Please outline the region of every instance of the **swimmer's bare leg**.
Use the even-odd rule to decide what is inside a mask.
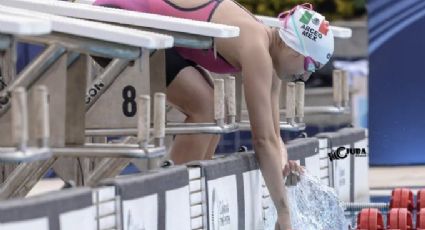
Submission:
[[[206,154],[204,158],[204,160],[209,160],[213,158],[215,151],[220,140],[221,135],[213,135],[209,145],[207,149]],[[197,66],[196,69],[201,73],[204,78],[212,88],[214,87],[213,78],[208,70],[205,69],[201,66]]]
[[[206,160],[212,159],[214,155],[215,151],[220,140],[220,135],[212,135],[212,138],[206,152],[206,154],[204,158]]]
[[[208,122],[214,122],[213,90],[208,83],[196,68],[192,67],[186,67],[179,72],[176,77],[167,88],[167,97],[170,103],[177,107],[182,112],[187,115],[185,122],[189,123]],[[211,157],[213,153],[207,152],[215,148],[217,144],[217,135],[205,134],[198,134],[194,135],[177,135],[175,139],[169,156],[172,161],[177,164],[185,163],[194,160],[200,160],[205,159],[207,155]]]

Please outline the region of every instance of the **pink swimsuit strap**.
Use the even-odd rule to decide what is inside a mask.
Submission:
[[[130,10],[148,13],[150,13],[189,19],[201,21],[210,21],[212,15],[215,9],[219,4],[223,0],[211,0],[201,5],[195,7],[187,8],[181,7],[175,4],[169,0],[97,0],[94,5],[99,5],[115,7]]]
[[[220,0],[212,0],[208,2],[198,6],[189,8],[184,8],[176,5],[168,0],[163,0],[158,2],[158,0],[147,0],[150,1],[156,1],[157,4],[151,4],[150,8],[150,12],[158,14],[174,16],[175,17],[183,18],[201,21],[210,21],[215,9],[219,4]]]

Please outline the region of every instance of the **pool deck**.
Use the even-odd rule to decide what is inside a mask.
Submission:
[[[395,187],[407,187],[416,188],[421,187],[425,188],[425,166],[405,166],[401,167],[371,167],[369,170],[369,184],[371,189],[387,189]]]
[[[393,188],[402,187],[410,188],[415,195],[419,189],[425,189],[425,166],[401,166],[399,167],[371,167],[369,170],[369,177],[370,195],[378,197],[386,196],[390,196]]]

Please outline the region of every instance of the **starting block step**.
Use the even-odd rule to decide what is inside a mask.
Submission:
[[[0,34],[23,35],[39,35],[48,34],[51,32],[52,28],[51,22],[48,20],[33,18],[22,16],[12,15],[5,13],[0,13]]]
[[[204,22],[159,15],[109,8],[78,3],[72,3],[64,1],[50,0],[39,0],[35,1],[31,0],[16,0],[12,1],[6,1],[2,4],[10,6],[52,14],[85,19],[117,23],[135,26],[146,27],[186,33],[214,37],[235,37],[239,36],[239,28],[237,27],[207,22]]]
[[[47,20],[51,21],[53,31],[84,37],[93,38],[93,39],[102,38],[102,40],[128,45],[153,49],[160,49],[169,48],[173,46],[174,39],[170,36],[163,35],[151,32],[147,32],[103,23],[79,19],[60,16],[12,7],[4,6],[7,5],[13,5],[14,1],[2,1],[0,7],[0,14],[10,14],[31,17],[38,19]]]

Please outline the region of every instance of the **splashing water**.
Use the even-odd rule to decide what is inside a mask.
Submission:
[[[306,172],[301,178],[300,182],[295,186],[287,187],[289,204],[291,215],[292,229],[297,230],[347,230],[349,226],[344,214],[344,209],[341,202],[333,189],[322,184],[319,179]],[[265,211],[265,230],[274,230],[274,224],[277,218],[276,211],[270,199],[267,204],[272,207]]]

